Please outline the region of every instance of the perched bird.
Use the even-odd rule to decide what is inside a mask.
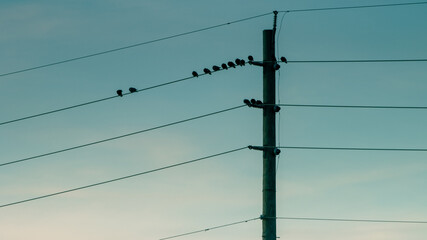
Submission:
[[[220,67],[216,65],[215,65],[211,68],[215,71],[219,71],[220,69]]]
[[[248,58],[249,61],[254,61],[254,60],[253,56],[249,55]]]
[[[123,96],[123,91],[120,89],[116,91],[117,95],[121,97]]]
[[[211,71],[207,68],[205,68],[203,69],[204,73],[209,74],[211,75]]]
[[[258,100],[256,100],[256,104],[258,105],[262,105],[262,101]]]
[[[247,105],[250,106],[252,106],[250,100],[246,99],[245,98],[243,102]]]
[[[240,66],[245,66],[245,60],[241,59],[240,64]]]
[[[198,73],[195,71],[192,72],[193,77],[198,77]]]
[[[241,61],[238,57],[235,61],[236,65],[240,65],[239,66],[241,65]]]
[[[131,93],[137,92],[137,89],[133,87],[130,87],[129,90],[130,94]]]
[[[280,59],[282,60],[280,61],[287,63],[287,59],[286,58],[282,56]]]
[[[229,67],[231,67],[235,68],[235,64],[232,62],[230,61],[227,63]]]
[[[255,99],[251,99],[250,101],[252,105],[258,104],[257,103]]]
[[[226,64],[224,63],[221,65],[222,69],[227,70],[228,68]]]

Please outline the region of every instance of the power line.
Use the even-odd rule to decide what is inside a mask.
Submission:
[[[118,95],[113,95],[115,96],[112,96],[95,100],[70,106],[49,111],[24,117],[6,121],[4,122],[0,122],[0,125],[4,125],[20,121],[38,117],[55,113],[67,110],[84,106],[104,101],[112,99],[119,97]],[[140,89],[137,89],[137,92],[133,93],[132,94],[149,90],[153,89],[184,81],[195,78],[194,76],[190,76],[192,77],[188,77],[175,80],[160,84],[155,85],[148,87]],[[132,93],[123,93],[123,97],[130,94]],[[199,74],[198,77],[202,76],[207,74],[202,73],[204,74]]]
[[[153,43],[166,40],[175,38],[200,32],[233,24],[265,16],[272,14],[272,12],[266,13],[249,17],[240,19],[233,21],[212,26],[203,28],[182,33],[169,36],[148,41],[138,43],[130,45],[112,49],[96,53],[84,55],[84,56],[77,57],[59,61],[46,64],[33,67],[27,68],[6,73],[0,74],[0,77],[2,77],[30,71],[57,65],[75,61],[79,60],[93,57],[110,53],[124,50],[136,47]]]
[[[196,33],[212,29],[229,25],[253,19],[265,16],[272,14],[272,12],[267,12],[269,13],[265,13],[233,21],[212,26],[190,31],[165,37],[143,42],[121,47],[90,54],[84,55],[79,57],[71,58],[59,61],[37,66],[14,71],[0,74],[0,77],[11,75],[43,68],[75,61],[79,60],[93,57],[123,50],[153,43],[161,41],[175,38]],[[381,7],[385,7],[415,5],[427,4],[427,2],[414,2],[410,3],[385,4],[373,5],[352,6],[344,7],[338,7],[320,8],[302,9],[284,10],[278,11],[287,13],[292,12],[302,12],[317,11],[330,10],[353,9],[368,8]]]
[[[222,228],[239,224],[246,223],[252,221],[261,219],[258,217],[256,218],[254,218],[241,221],[231,223],[217,226],[203,229],[201,230],[194,231],[172,236],[159,239],[159,240],[163,240],[175,238],[183,236],[191,235],[194,234],[204,232],[211,230]]]
[[[295,12],[304,12],[317,11],[336,10],[356,9],[369,8],[388,7],[404,6],[415,5],[420,5],[427,4],[427,0],[422,2],[415,2],[405,3],[385,4],[370,5],[350,6],[336,7],[318,8],[300,9],[282,10],[277,12],[290,12],[288,13]]]
[[[287,59],[285,63],[390,63],[397,62],[395,63],[406,62],[427,62],[427,58],[420,58],[416,59],[415,58],[411,59],[345,59],[325,60],[289,60]],[[270,62],[274,62],[276,61],[256,61],[257,63]],[[276,62],[281,62],[282,61],[278,61]]]
[[[387,220],[367,219],[347,219],[327,218],[307,218],[289,217],[278,217],[275,219],[288,220],[295,220],[322,221],[332,221],[351,222],[361,222],[380,223],[398,223],[417,224],[427,224],[427,221],[422,221],[402,220]]]
[[[0,125],[4,125],[16,122],[25,120],[42,116],[59,112],[83,106],[108,100],[118,97],[119,96],[110,96],[112,97],[108,97],[79,104],[54,110],[41,113],[28,116],[16,119],[10,120],[4,122],[0,122]]]
[[[128,137],[134,135],[143,133],[159,129],[170,126],[175,125],[202,118],[234,110],[245,106],[247,105],[242,105],[230,108],[206,114],[178,121],[167,124],[162,125],[155,127],[142,130],[122,135],[93,142],[80,145],[64,149],[51,152],[38,155],[17,160],[4,163],[1,163],[0,166],[1,167],[8,165],[15,164],[39,158],[56,154],[85,147],[86,147],[102,143],[118,139]]]
[[[100,182],[88,185],[70,189],[62,191],[31,198],[1,205],[0,204],[0,208],[2,208],[23,203],[37,200],[55,196],[84,189],[119,181],[147,174],[164,170],[196,162],[215,157],[228,154],[246,149],[248,147],[242,147],[231,150],[203,157],[175,164],[174,164],[159,168],[130,175]]]
[[[426,224],[427,222],[427,221],[423,221],[401,220],[384,220],[362,219],[347,219],[325,218],[309,218],[287,217],[276,217],[276,219],[285,220],[293,220],[314,221],[336,221],[355,222],[359,222],[380,223],[396,223],[417,224]],[[254,218],[246,220],[218,226],[204,229],[195,231],[172,236],[159,239],[160,240],[165,240],[194,234],[204,232],[211,230],[230,226],[245,223],[251,221],[257,220],[263,218],[257,217],[259,218]]]
[[[302,107],[321,108],[351,108],[370,109],[427,109],[427,107],[423,106],[390,106],[370,105],[332,105],[312,104],[279,104],[279,106],[290,107]]]
[[[307,146],[280,146],[276,148],[289,149],[310,150],[333,150],[354,151],[399,151],[418,152],[426,152],[427,148],[369,148],[349,147],[327,147]]]
[[[423,58],[425,59],[359,59],[339,60],[288,60],[287,63],[383,63],[402,62],[427,62],[427,59]]]
[[[53,110],[24,117],[6,121],[0,122],[0,126],[29,119],[51,114],[84,106],[112,99],[119,97],[117,94],[113,96],[107,97],[87,102],[74,105]],[[288,63],[329,63],[340,62],[344,63],[367,62],[416,62],[427,61],[427,59],[389,59],[387,60],[306,60],[288,61]],[[283,104],[279,106],[309,107],[328,107],[367,108],[403,108],[422,109],[425,107],[398,107],[376,106],[346,106],[324,105],[314,105],[292,104]],[[137,92],[141,92],[168,85],[188,80],[195,78],[194,76],[183,78],[152,86],[140,89],[137,89]],[[124,93],[123,96],[131,94],[132,93]],[[208,75],[204,73],[197,76]],[[222,71],[223,69],[217,70]]]

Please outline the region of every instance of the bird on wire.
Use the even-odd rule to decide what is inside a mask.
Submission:
[[[231,67],[235,68],[235,64],[232,62],[230,61],[227,63],[229,67]]]
[[[131,93],[137,92],[137,89],[133,87],[130,87],[129,90],[130,94]]]
[[[193,77],[198,77],[198,73],[195,71],[193,71],[192,74]]]
[[[219,71],[220,69],[220,67],[216,65],[215,65],[211,68],[215,71]]]
[[[238,57],[235,61],[236,65],[240,65],[239,66],[241,65],[241,61]]]
[[[203,70],[205,74],[210,74],[211,76],[211,72],[208,68],[204,68]]]
[[[286,58],[282,56],[280,59],[282,62],[287,63],[287,59]]]
[[[249,55],[248,58],[249,61],[254,61],[254,59],[252,55]]]
[[[221,65],[222,69],[227,70],[228,70],[228,68],[226,64],[224,63],[222,64]]]
[[[121,97],[123,97],[123,91],[120,89],[116,91],[117,95]]]

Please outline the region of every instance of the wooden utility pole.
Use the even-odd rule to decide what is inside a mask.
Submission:
[[[262,221],[262,234],[263,240],[276,240],[276,154],[275,150],[276,144],[276,127],[275,117],[276,113],[275,108],[275,74],[277,63],[276,63],[274,42],[275,32],[275,28],[272,30],[263,30],[263,101],[264,105],[263,112],[263,182],[263,212],[261,217]]]

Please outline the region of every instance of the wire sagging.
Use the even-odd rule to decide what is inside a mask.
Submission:
[[[191,121],[202,118],[234,110],[245,106],[247,105],[242,105],[230,108],[206,114],[190,118],[183,120],[170,123],[159,126],[138,131],[122,135],[101,140],[72,147],[64,149],[51,152],[38,155],[17,160],[3,163],[0,164],[0,168],[7,165],[15,164],[31,160],[56,154],[73,150],[94,145],[106,142],[139,134],[151,131],[178,124]]]
[[[31,198],[14,202],[1,205],[0,204],[0,208],[2,208],[23,203],[37,200],[55,196],[84,189],[119,181],[143,175],[168,169],[196,162],[215,157],[228,154],[246,149],[248,147],[243,147],[215,154],[203,157],[196,159],[183,162],[163,167],[155,169],[134,174],[118,178],[113,179],[92,184],[80,187],[70,189],[62,191]]]

